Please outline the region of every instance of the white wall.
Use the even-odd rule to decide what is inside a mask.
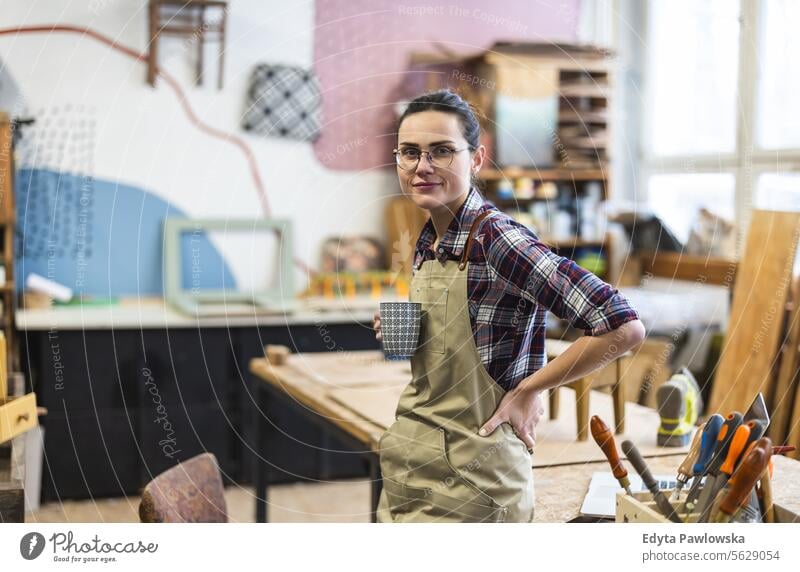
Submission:
[[[190,123],[173,91],[161,80],[155,90],[146,84],[146,66],[91,39],[74,34],[38,33],[16,36],[0,35],[0,64],[6,67],[16,81],[30,111],[68,103],[86,105],[97,121],[93,177],[122,182],[157,194],[192,216],[249,217],[262,215],[257,193],[242,153],[234,146],[201,133]],[[383,197],[397,190],[396,178],[387,172],[351,173],[326,170],[314,157],[310,143],[249,136],[238,128],[249,72],[259,61],[312,66],[313,1],[237,0],[230,2],[224,90],[216,91],[216,45],[211,45],[206,53],[207,83],[201,89],[193,86],[194,47],[179,39],[162,40],[160,62],[167,71],[177,77],[198,117],[212,126],[245,139],[254,152],[274,216],[291,218],[295,225],[295,255],[316,268],[320,243],[326,237],[343,233],[366,233],[382,237]],[[142,0],[0,0],[0,28],[58,23],[89,27],[144,54],[148,41],[146,1]]]

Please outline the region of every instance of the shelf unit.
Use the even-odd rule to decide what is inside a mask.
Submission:
[[[580,202],[588,199],[590,188],[599,203],[608,200],[611,177],[609,167],[609,148],[611,139],[610,104],[613,82],[611,52],[587,46],[515,43],[497,43],[489,50],[464,56],[433,54],[413,54],[411,64],[414,80],[409,82],[409,88],[419,91],[449,88],[457,91],[485,115],[482,119],[484,135],[482,143],[487,147],[490,168],[483,168],[479,174],[488,200],[526,224],[532,219],[527,213],[536,203],[549,202],[548,207],[570,209],[567,203],[572,200],[572,237],[555,239],[543,228],[534,228],[541,239],[559,254],[575,259],[576,249],[587,248],[596,249],[606,261],[606,271],[598,274],[614,284],[618,277],[610,274],[611,244],[607,236],[597,236],[598,231],[581,234]],[[533,196],[510,196],[497,192],[501,186],[515,188],[522,178],[536,189]],[[552,186],[549,193],[538,193],[542,183],[555,183],[558,199],[552,198]]]
[[[16,216],[14,195],[13,124],[10,118],[7,114],[0,112],[0,260],[5,270],[5,282],[0,285],[0,300],[2,304],[2,315],[0,315],[0,323],[7,342],[7,362],[9,371],[19,371],[19,355],[17,350],[18,346],[14,320],[15,307],[14,268],[14,232]]]

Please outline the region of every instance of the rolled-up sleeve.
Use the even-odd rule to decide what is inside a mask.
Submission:
[[[555,254],[528,229],[511,221],[493,221],[490,240],[485,250],[488,264],[493,280],[501,280],[517,295],[533,303],[540,304],[575,327],[584,330],[586,335],[598,336],[618,328],[625,323],[639,318],[638,313],[619,291],[573,261]]]

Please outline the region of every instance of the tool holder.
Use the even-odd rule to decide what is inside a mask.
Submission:
[[[659,512],[651,492],[636,492],[628,496],[624,491],[618,491],[616,497],[616,506],[615,523],[670,523],[669,519]],[[776,523],[800,523],[800,515],[776,503],[774,507]],[[697,511],[688,514],[689,517],[687,521],[687,513],[677,510],[683,507],[684,494],[679,503],[673,503],[679,518],[690,523],[695,523],[701,514]],[[665,489],[661,491],[669,498],[673,489]]]

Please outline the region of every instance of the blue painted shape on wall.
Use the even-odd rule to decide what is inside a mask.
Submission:
[[[35,272],[71,288],[77,294],[104,297],[163,295],[163,218],[168,217],[181,217],[185,214],[161,198],[139,188],[109,181],[39,169],[17,170],[15,184],[17,205],[16,288],[21,289],[28,274]],[[213,244],[204,236],[197,242],[203,253],[201,269],[192,268],[192,260],[186,248],[182,254],[182,281],[187,288],[193,284],[200,288],[235,287],[235,281],[228,266]]]

